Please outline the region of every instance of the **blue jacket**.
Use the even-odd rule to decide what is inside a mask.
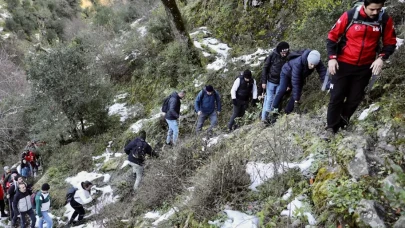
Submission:
[[[294,100],[299,101],[302,94],[302,89],[306,78],[313,73],[315,69],[318,73],[322,84],[325,77],[327,70],[322,61],[320,61],[318,65],[313,69],[308,69],[308,63],[307,58],[309,54],[312,50],[308,49],[307,48],[301,56],[291,60],[283,65],[282,72],[284,75],[291,79],[292,87],[292,93]]]
[[[169,105],[168,111],[165,115],[165,119],[172,120],[176,120],[180,117],[180,113],[181,101],[180,97],[179,97],[177,92],[173,92],[170,96],[169,102],[168,106]]]
[[[205,114],[210,114],[215,111],[215,107],[218,112],[221,112],[221,105],[220,96],[218,92],[216,90],[212,95],[208,95],[205,89],[203,89],[203,90],[199,92],[195,100],[195,110],[196,112],[200,111]]]

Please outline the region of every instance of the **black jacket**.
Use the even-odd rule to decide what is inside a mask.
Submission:
[[[147,154],[151,156],[158,157],[158,154],[153,151],[151,147],[146,141],[141,138],[137,138],[133,140],[125,147],[124,151],[128,156],[128,160],[139,165],[143,165],[144,161],[144,159],[138,159],[133,156],[132,151],[134,149],[137,147],[138,143],[142,143],[144,147],[144,151],[146,155]]]
[[[267,80],[268,81],[275,84],[279,84],[280,82],[280,76],[281,70],[283,66],[287,61],[287,57],[283,57],[278,53],[274,51],[266,58],[265,63],[262,72],[261,83],[263,84],[267,84]]]
[[[32,209],[31,196],[31,194],[27,191],[23,193],[21,192],[16,192],[18,193],[14,196],[13,203],[13,208],[16,213],[21,212],[25,212],[31,209]]]
[[[181,100],[177,92],[173,92],[169,100],[169,107],[167,112],[165,115],[165,119],[170,120],[177,120],[179,117],[180,112]]]
[[[254,80],[252,79],[248,82],[245,81],[243,76],[241,76],[239,77],[240,81],[240,84],[236,92],[236,98],[237,100],[248,101],[252,94],[254,84]]]

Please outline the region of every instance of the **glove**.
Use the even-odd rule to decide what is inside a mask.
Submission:
[[[299,114],[300,114],[300,103],[296,101],[295,103],[294,101],[294,110],[293,111]]]
[[[252,103],[251,101],[253,107],[255,107],[258,101],[257,99],[252,99]]]
[[[233,105],[237,106],[238,104],[236,99],[232,99],[232,101]]]

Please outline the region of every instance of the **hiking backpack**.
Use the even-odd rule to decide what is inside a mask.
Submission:
[[[171,97],[171,95],[170,95],[164,99],[161,109],[162,112],[166,113],[169,109],[169,101]]]
[[[65,205],[69,203],[73,200],[75,194],[78,189],[78,188],[72,186],[72,187],[68,189],[66,196],[66,198]]]
[[[40,190],[38,190],[36,191],[31,194],[31,198],[32,208],[35,209],[36,207],[36,201],[35,199],[37,194],[39,194],[41,198],[42,201],[44,201],[44,199],[43,195],[42,195]]]
[[[146,148],[145,142],[141,140],[137,140],[136,146],[131,150],[131,154],[135,159],[144,160],[145,156],[145,146]]]

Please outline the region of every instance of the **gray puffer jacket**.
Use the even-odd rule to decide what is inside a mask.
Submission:
[[[17,193],[14,197],[13,204],[13,208],[19,212],[26,212],[32,209],[31,197],[27,190],[26,192],[17,192]]]

